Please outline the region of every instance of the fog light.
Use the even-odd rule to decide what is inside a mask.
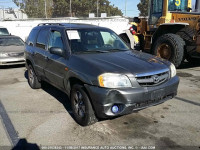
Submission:
[[[119,111],[119,107],[115,105],[113,106],[112,107],[112,112],[114,113],[118,113]]]

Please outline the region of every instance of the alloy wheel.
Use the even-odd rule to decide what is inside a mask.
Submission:
[[[81,118],[83,118],[85,115],[86,110],[85,112],[85,106],[83,98],[83,95],[80,93],[82,92],[76,91],[74,99],[74,105],[76,114]]]

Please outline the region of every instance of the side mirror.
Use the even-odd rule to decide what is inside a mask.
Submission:
[[[134,17],[133,20],[133,22],[138,23],[142,22],[141,21],[138,17]]]
[[[60,56],[64,56],[64,52],[61,48],[55,47],[51,47],[49,50],[51,54],[54,54]]]

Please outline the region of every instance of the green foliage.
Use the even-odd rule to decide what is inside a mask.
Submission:
[[[138,9],[140,12],[139,16],[148,16],[148,8],[149,0],[140,0],[140,3],[137,5]]]
[[[96,17],[97,15],[97,0],[71,0],[72,2],[72,14],[70,14],[70,0],[46,0],[47,12],[47,16],[48,18],[55,17],[67,17],[71,16],[78,17],[88,17],[89,13],[95,13]],[[45,18],[45,0],[13,0],[14,3],[19,7],[25,11],[29,18]],[[112,6],[108,0],[98,0],[99,14],[100,17],[100,13],[107,13],[108,16],[113,16],[118,15],[123,16],[122,12],[118,8],[113,5]]]
[[[19,0],[21,1],[17,0],[13,0],[13,1],[19,8],[24,10],[24,12],[29,16],[27,17],[34,18],[44,18],[46,17],[45,12],[45,1],[43,0]],[[52,15],[52,9],[53,1],[51,0],[46,0],[47,16],[47,17],[51,17]]]

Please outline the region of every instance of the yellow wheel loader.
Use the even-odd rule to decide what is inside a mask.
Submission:
[[[135,17],[133,21],[137,23],[137,29],[136,33],[139,38],[140,46],[140,50],[153,54],[157,56],[168,60],[172,62],[178,68],[186,58],[189,62],[195,62],[200,61],[196,58],[200,58],[200,10],[199,12],[200,4],[200,0],[197,0],[193,3],[192,0],[149,0],[149,18],[141,18]],[[196,10],[191,10],[193,5],[193,8]]]

